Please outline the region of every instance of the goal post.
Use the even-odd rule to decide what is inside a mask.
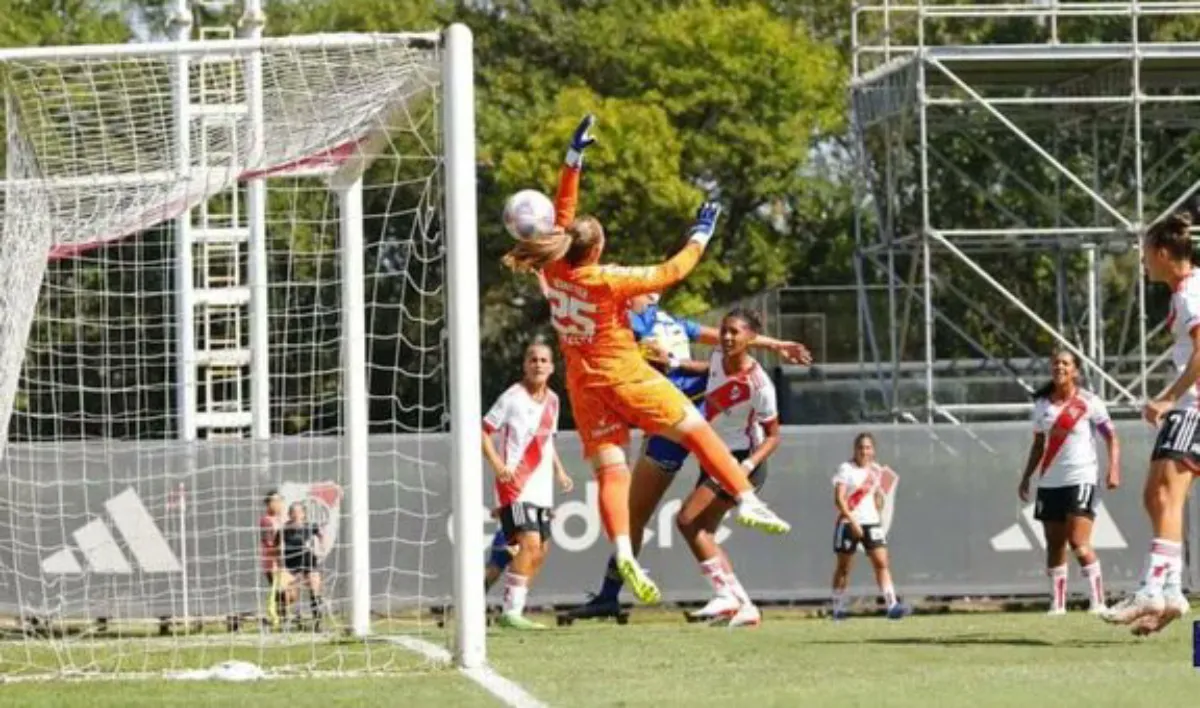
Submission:
[[[0,579],[0,645],[20,639],[25,673],[141,673],[200,668],[196,662],[243,657],[248,645],[269,669],[347,672],[403,670],[412,663],[382,649],[353,649],[330,632],[378,643],[396,634],[417,633],[451,645],[458,665],[475,668],[485,663],[484,531],[473,43],[468,27],[455,24],[438,33],[346,34],[0,50],[0,77],[6,88],[6,173],[0,277],[0,447],[9,476],[0,500]],[[263,607],[280,596],[263,575],[258,521],[265,491],[282,488],[286,503],[329,517],[311,521],[331,546],[318,553],[323,589],[294,587],[312,595],[312,621],[286,631],[270,625]],[[454,607],[446,629],[434,629],[432,609]],[[81,637],[87,637],[87,652],[63,651]],[[299,643],[310,647],[301,655],[282,650]]]

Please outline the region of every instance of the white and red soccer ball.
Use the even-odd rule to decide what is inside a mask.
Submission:
[[[555,210],[553,202],[539,190],[527,189],[515,193],[507,199],[503,214],[504,225],[510,235],[517,239],[537,238],[553,231],[555,227]]]

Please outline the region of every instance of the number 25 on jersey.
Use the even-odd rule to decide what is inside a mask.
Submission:
[[[585,302],[553,288],[546,287],[546,296],[551,308],[553,326],[561,335],[569,337],[589,338],[595,334],[596,325],[591,316],[597,308],[593,303]]]

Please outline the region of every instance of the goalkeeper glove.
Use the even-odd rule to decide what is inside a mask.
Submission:
[[[715,201],[706,201],[699,209],[694,223],[688,233],[690,240],[699,243],[702,247],[706,247],[715,230],[715,226],[721,211],[720,205]]]
[[[570,167],[578,169],[582,166],[583,151],[595,142],[595,138],[589,133],[595,121],[594,114],[588,114],[581,121],[573,133],[565,159],[565,164]]]

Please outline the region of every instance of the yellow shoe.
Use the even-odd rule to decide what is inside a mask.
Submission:
[[[637,561],[632,558],[618,558],[616,562],[617,569],[625,584],[638,600],[646,604],[658,604],[661,600],[661,593],[658,587],[649,577]]]

